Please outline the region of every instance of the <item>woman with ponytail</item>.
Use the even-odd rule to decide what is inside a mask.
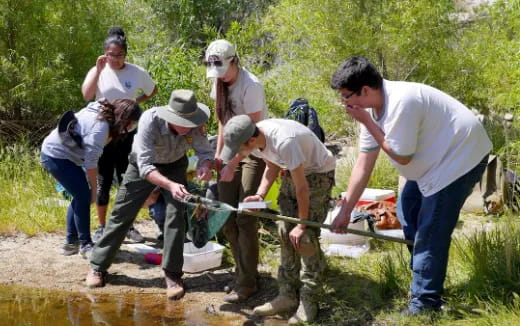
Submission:
[[[136,102],[126,99],[119,99],[110,104],[107,100],[89,103],[87,107],[74,114],[70,111],[63,115],[57,128],[52,131],[44,140],[41,150],[41,162],[44,167],[73,197],[67,212],[67,232],[62,254],[68,256],[79,252],[84,258],[88,258],[93,245],[90,233],[90,203],[96,201],[96,195],[98,171],[98,161],[103,151],[104,146],[110,141],[119,139],[127,134],[137,123],[142,111]]]
[[[127,53],[127,41],[123,29],[119,27],[113,27],[109,29],[107,37],[104,43],[104,54],[97,58],[96,64],[88,73],[82,85],[82,92],[84,99],[88,101],[94,99],[98,100],[104,98],[110,102],[120,99],[131,99],[138,103],[144,102],[157,94],[157,87],[146,70],[138,66],[125,61]],[[98,186],[96,207],[99,225],[95,232],[93,239],[97,241],[103,234],[106,218],[110,191],[113,181],[114,171],[119,185],[128,165],[128,158],[132,145],[135,132],[130,132],[125,139],[112,140],[105,148],[99,162]],[[132,227],[128,233],[127,237],[136,242],[144,242],[144,239],[137,230]]]
[[[238,57],[234,45],[225,40],[216,40],[209,45],[205,54],[204,63],[207,67],[207,77],[214,79],[211,96],[216,101],[216,114],[219,122],[216,154],[215,160],[219,173],[218,192],[219,200],[236,207],[245,197],[253,195],[258,188],[266,165],[263,160],[254,156],[245,157],[238,157],[228,162],[222,162],[221,157],[223,153],[223,127],[232,116],[246,114],[255,122],[265,119],[267,115],[267,108],[265,94],[263,86],[256,76],[240,66]],[[235,270],[235,281],[226,287],[226,292],[233,291],[223,299],[227,302],[237,303],[245,300],[257,291],[259,245],[258,240],[258,224],[256,218],[240,214],[231,214],[223,228],[223,231],[230,244],[236,265]]]

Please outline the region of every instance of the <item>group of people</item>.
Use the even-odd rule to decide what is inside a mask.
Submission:
[[[201,180],[210,180],[217,172],[219,200],[236,207],[242,201],[263,201],[276,177],[282,175],[278,203],[281,214],[320,223],[324,221],[334,180],[336,161],[333,155],[309,128],[293,120],[269,119],[264,88],[258,78],[243,67],[232,43],[218,39],[208,46],[203,60],[208,78],[212,78],[211,96],[214,100],[218,127],[216,151],[209,143],[204,126],[210,115],[209,107],[197,101],[193,91],[173,90],[167,105],[142,111],[137,104],[157,94],[157,87],[143,69],[125,62],[126,44],[125,36],[109,36],[105,44],[105,52],[89,72],[82,88],[84,99],[97,98],[77,114],[72,127],[55,129],[44,141],[41,157],[43,165],[73,196],[67,215],[67,234],[64,249],[70,254],[79,252],[90,258],[90,270],[85,280],[88,287],[104,287],[107,272],[139,210],[154,191],[160,193],[165,202],[163,268],[168,299],[178,300],[184,296],[185,290],[182,278],[183,252],[186,225],[182,201],[191,194],[186,189],[187,150],[192,148],[198,157],[196,175]],[[413,273],[410,303],[403,313],[413,315],[440,309],[451,236],[464,201],[483,173],[492,145],[482,125],[465,106],[445,93],[424,84],[390,81],[382,78],[375,66],[363,57],[351,57],[340,65],[332,77],[331,87],[338,92],[347,114],[360,123],[359,155],[355,164],[341,209],[333,222],[334,232],[344,232],[350,221],[350,215],[368,182],[381,149],[407,181],[399,197],[398,214],[406,239],[412,240],[410,267]],[[271,301],[254,308],[254,314],[264,316],[291,312],[290,324],[316,320],[318,312],[317,290],[321,284],[326,262],[319,243],[320,229],[300,224],[277,222],[282,253],[278,273],[279,295]],[[235,260],[235,279],[223,289],[229,293],[223,299],[229,303],[243,302],[259,291],[258,255],[258,219],[243,213],[233,213],[222,228]],[[121,162],[127,165],[119,185],[112,212],[105,222],[107,195],[113,172],[101,172],[104,155],[113,168]],[[96,201],[103,231],[94,245],[90,235],[90,203]],[[76,144],[66,140],[75,134],[82,140]],[[137,124],[135,136],[130,135]],[[137,90],[144,94],[137,98]]]

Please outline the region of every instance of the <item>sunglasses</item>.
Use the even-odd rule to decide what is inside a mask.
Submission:
[[[229,57],[222,60],[216,56],[211,56],[207,59],[203,56],[201,56],[201,61],[204,66],[208,67],[214,65],[212,66],[218,67],[222,67],[226,61],[229,61],[233,59],[235,57]]]

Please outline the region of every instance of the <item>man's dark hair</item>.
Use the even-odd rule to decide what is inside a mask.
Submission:
[[[334,89],[340,89],[344,88],[359,94],[363,86],[368,86],[374,89],[378,89],[382,88],[383,81],[382,77],[375,66],[364,57],[360,56],[354,56],[340,64],[340,65],[334,73],[331,80],[331,87]]]

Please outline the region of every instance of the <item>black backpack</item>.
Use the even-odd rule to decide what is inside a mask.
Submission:
[[[317,113],[314,108],[309,105],[307,99],[303,98],[297,98],[291,102],[289,111],[286,113],[285,118],[295,120],[301,123],[306,126],[315,133],[318,138],[323,142],[325,141],[325,135],[323,130],[319,123]]]

